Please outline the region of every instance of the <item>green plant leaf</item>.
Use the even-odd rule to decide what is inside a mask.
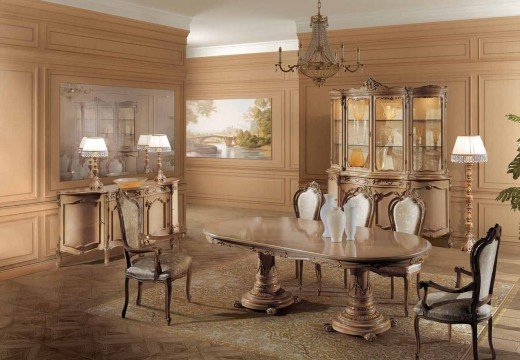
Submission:
[[[520,117],[519,115],[509,114],[505,116],[508,118],[507,119],[512,121],[520,123]]]
[[[513,187],[502,190],[496,198],[497,201],[506,202],[510,202],[512,210],[517,211],[515,210],[520,210],[520,188],[518,187]]]

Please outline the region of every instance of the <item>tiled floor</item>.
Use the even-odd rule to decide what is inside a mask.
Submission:
[[[172,338],[171,334],[163,333],[154,328],[144,325],[138,327],[130,326],[123,319],[110,319],[94,316],[84,312],[90,307],[123,296],[123,261],[115,259],[106,268],[102,263],[78,264],[79,257],[68,257],[63,268],[34,274],[0,282],[0,359],[218,359],[243,359],[244,353],[233,348],[198,342],[188,339]],[[203,222],[251,215],[280,215],[272,212],[214,207],[190,206],[187,215],[190,232],[184,244],[189,253],[193,256],[195,271],[213,267],[225,260],[233,261],[241,251],[225,247],[212,246],[200,235]],[[499,359],[520,359],[520,292],[515,294],[502,316],[497,320],[494,329],[494,341]],[[434,248],[425,266],[425,272],[450,273],[455,265],[466,265],[468,256],[456,250]],[[501,252],[498,281],[518,282],[520,275],[520,253]],[[481,358],[491,358],[484,338],[480,350]],[[135,297],[135,287],[131,292]]]

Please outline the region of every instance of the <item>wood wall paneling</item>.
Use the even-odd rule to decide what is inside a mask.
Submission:
[[[37,156],[36,152],[37,146],[36,99],[37,69],[0,63],[0,151],[2,155],[2,185],[0,189],[0,203],[28,200],[34,200],[37,196],[36,184],[37,180]]]
[[[169,175],[184,179],[184,112],[185,48],[188,31],[34,0],[2,0],[0,4],[0,148],[2,155],[2,185],[0,195],[0,279],[46,268],[52,259],[58,238],[56,191],[67,188],[85,186],[89,181],[59,182],[59,159],[58,134],[59,122],[59,82],[82,82],[102,85],[139,87],[157,89],[173,89],[175,93],[175,172]],[[178,211],[184,226],[184,195],[181,195]],[[179,186],[184,189],[184,183]]]
[[[37,259],[38,257],[38,216],[33,214],[29,215],[25,215],[18,216],[9,216],[0,218],[0,268],[5,266]]]
[[[278,57],[275,53],[241,55],[188,59],[187,66],[186,98],[189,100],[247,98],[267,97],[272,99],[272,160],[262,160],[191,158],[186,159],[186,175],[188,186],[188,200],[193,203],[198,203],[282,210],[290,210],[291,206],[294,181],[298,178],[299,146],[298,142],[299,104],[298,82],[295,74],[284,74],[275,72],[274,63]],[[295,55],[293,51],[286,56],[287,61],[295,61]]]

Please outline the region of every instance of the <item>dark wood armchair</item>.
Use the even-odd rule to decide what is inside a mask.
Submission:
[[[119,190],[116,196],[117,206],[120,221],[126,266],[125,275],[125,301],[121,316],[125,319],[129,297],[129,279],[135,279],[138,283],[138,291],[136,304],[141,305],[142,286],[143,282],[162,282],[165,286],[165,316],[169,326],[171,321],[170,308],[173,280],[186,276],[186,292],[187,300],[191,301],[190,289],[191,277],[191,258],[180,249],[179,239],[184,236],[184,232],[177,229],[173,229],[163,236],[143,236],[142,232],[141,205],[138,201],[128,196],[123,190]],[[153,244],[159,240],[169,240],[171,249],[163,250]]]
[[[470,260],[471,272],[456,267],[457,279],[456,288],[448,288],[431,281],[420,281],[420,288],[425,290],[422,301],[418,302],[414,309],[415,313],[415,331],[417,346],[416,359],[419,359],[421,345],[420,341],[419,322],[421,318],[449,324],[449,340],[451,340],[451,324],[469,324],[472,329],[472,343],[474,359],[478,359],[477,324],[483,321],[488,321],[488,340],[493,360],[496,356],[492,341],[492,308],[491,304],[501,235],[501,228],[498,224],[489,230],[486,236],[475,243],[471,251]],[[473,281],[467,285],[460,287],[462,274],[471,276]],[[429,293],[430,287],[440,291]]]
[[[295,193],[293,199],[293,205],[296,217],[298,218],[312,220],[319,220],[319,213],[321,208],[323,196],[319,186],[315,181],[312,181]],[[303,262],[309,260],[308,258],[294,257],[288,258],[295,260],[295,275],[298,281],[299,290],[301,291],[303,274]],[[322,286],[321,275],[321,268],[320,264],[314,264],[318,283],[317,293],[320,295]]]
[[[406,190],[392,199],[389,204],[388,213],[392,231],[402,232],[420,236],[424,222],[425,212],[425,205],[415,190]],[[394,277],[399,277],[403,279],[404,285],[404,312],[406,317],[408,317],[408,303],[409,285],[411,278],[415,276],[417,280],[417,295],[420,300],[420,294],[418,286],[420,279],[421,264],[413,264],[409,265],[395,265],[383,267],[378,269],[374,269],[374,272],[382,276],[391,277],[391,298],[394,299]]]

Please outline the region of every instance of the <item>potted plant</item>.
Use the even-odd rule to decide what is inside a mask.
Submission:
[[[509,187],[509,188],[502,190],[497,197],[496,200],[503,202],[510,202],[512,210],[520,210],[520,187]],[[507,173],[512,174],[514,180],[517,180],[520,176],[520,138],[517,141],[517,154],[513,161],[509,164]],[[520,124],[520,116],[511,114],[506,116],[509,120]]]

